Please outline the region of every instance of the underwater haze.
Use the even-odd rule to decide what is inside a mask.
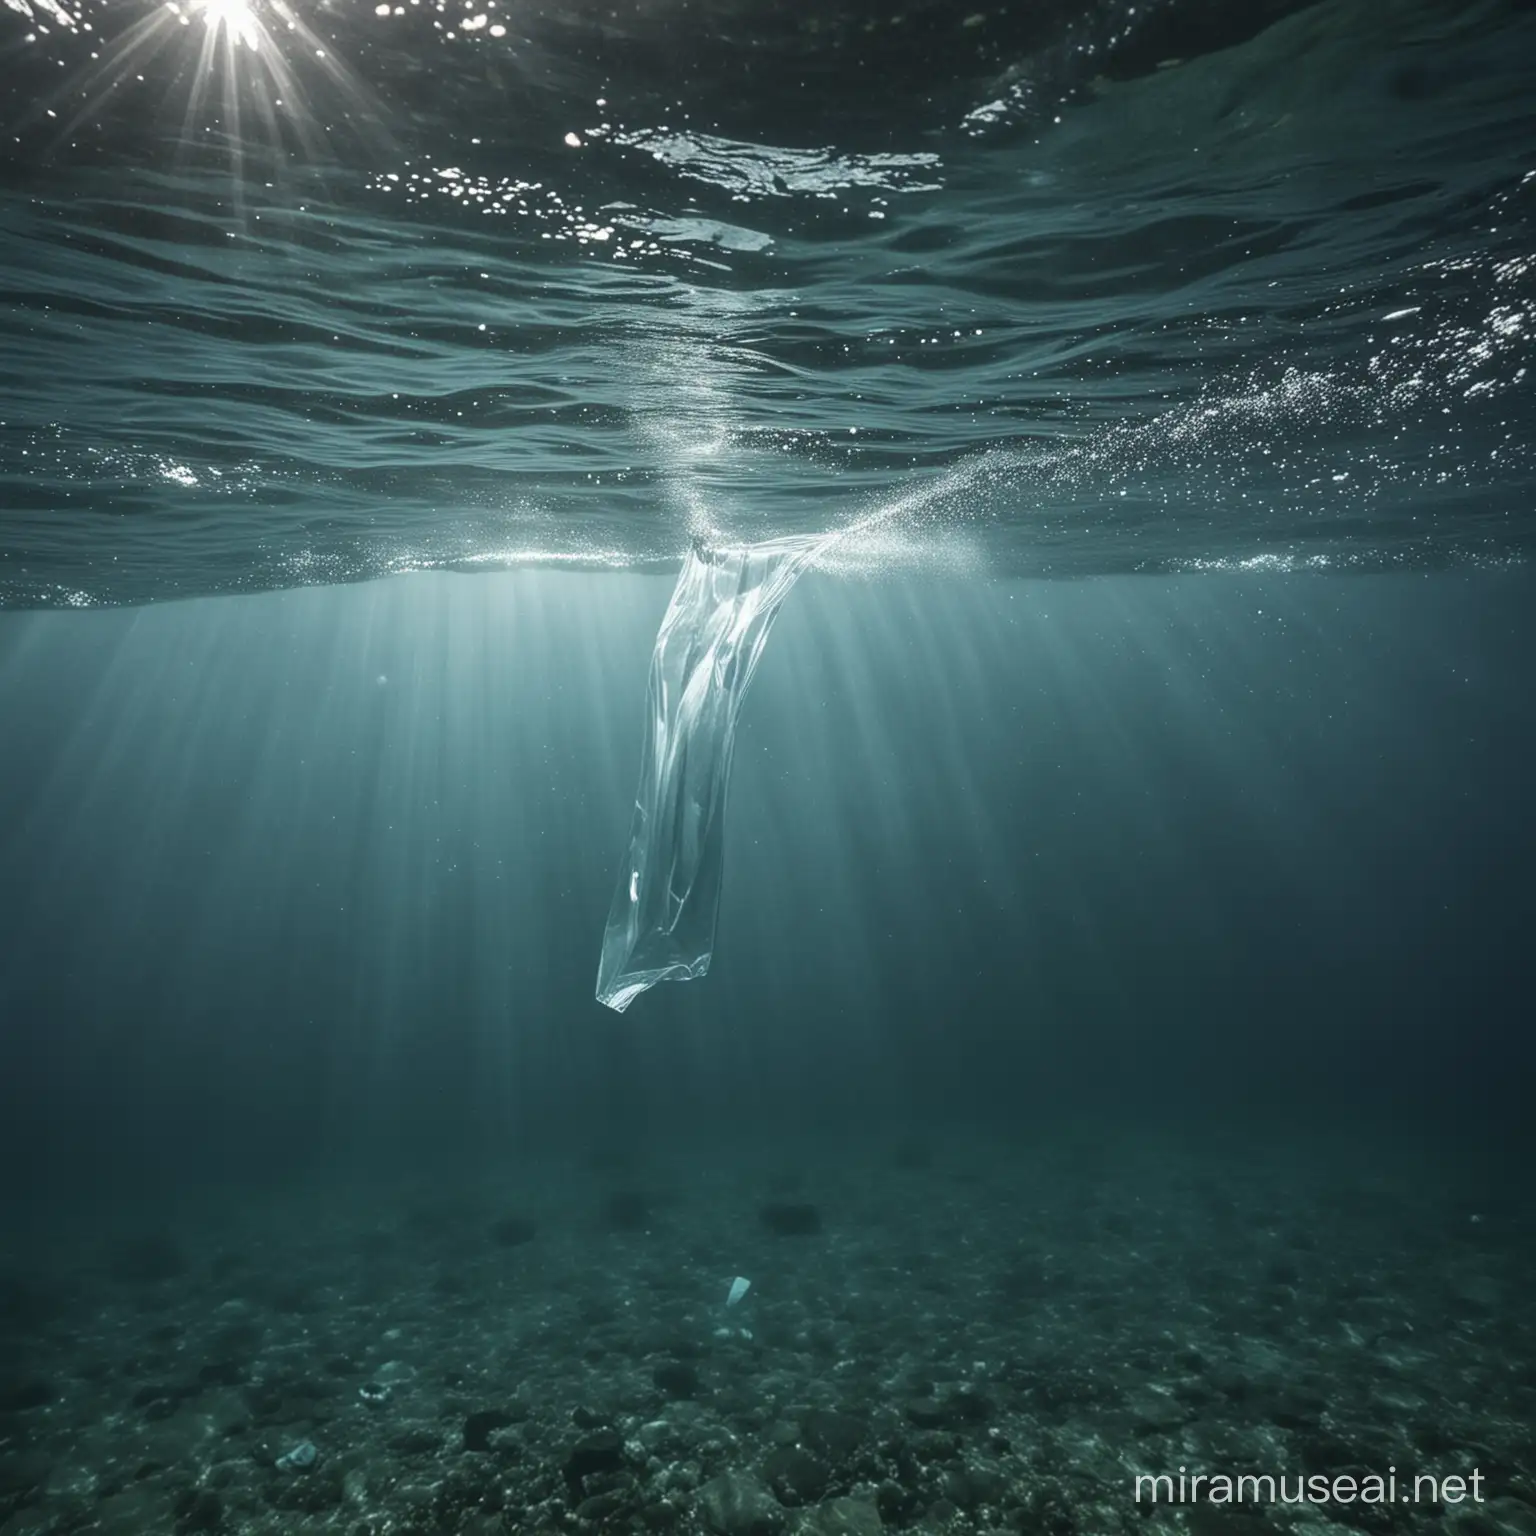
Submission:
[[[966,0],[567,0],[0,0],[0,1536],[880,1536],[1532,1536],[1536,1526],[1532,999],[1536,629],[1536,9],[1518,0]]]

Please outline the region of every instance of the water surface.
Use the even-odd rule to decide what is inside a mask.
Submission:
[[[1529,543],[1532,142],[1530,8],[1428,0],[1231,9],[1182,1],[1004,11],[854,5],[813,18],[773,5],[500,12],[345,4],[293,22],[274,9],[160,11],[8,0],[5,106],[15,130],[4,151],[0,598],[12,605],[107,603],[529,561],[672,568],[694,533],[763,537],[825,528],[898,502],[908,513],[844,561],[863,569],[922,563],[1050,575],[1252,566],[1370,570],[1516,561]]]

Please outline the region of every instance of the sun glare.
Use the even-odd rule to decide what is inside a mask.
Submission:
[[[333,37],[315,29],[325,24],[323,7],[286,0],[163,0],[99,44],[91,68],[73,78],[51,105],[39,104],[56,127],[56,143],[99,130],[113,102],[143,101],[147,91],[180,116],[174,153],[201,156],[210,151],[227,159],[238,185],[249,171],[266,177],[285,165],[318,166],[333,163],[339,140],[331,135],[337,124],[368,142],[389,140],[373,95],[340,60]],[[53,0],[0,0],[0,4],[31,9]],[[113,14],[121,16],[130,8],[113,5]]]
[[[226,37],[253,51],[258,48],[261,35],[252,6],[247,0],[195,0],[194,9],[215,38]]]

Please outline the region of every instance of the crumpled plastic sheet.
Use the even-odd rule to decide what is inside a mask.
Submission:
[[[643,992],[661,981],[695,979],[707,974],[714,950],[724,866],[725,813],[736,727],[743,702],[777,613],[796,581],[838,535],[817,534],[730,548],[695,545],[686,559],[658,634],[649,672],[642,764],[628,846],[605,927],[596,988],[597,1000],[621,1013]]]

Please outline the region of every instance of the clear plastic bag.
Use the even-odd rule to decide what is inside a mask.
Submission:
[[[693,979],[706,975],[712,958],[722,885],[726,804],[735,732],[741,706],[777,612],[797,579],[836,536],[821,534],[724,549],[696,545],[687,556],[657,637],[648,679],[646,733],[627,857],[621,869],[604,935],[596,988],[597,1000],[622,1013],[641,992],[662,981]]]

